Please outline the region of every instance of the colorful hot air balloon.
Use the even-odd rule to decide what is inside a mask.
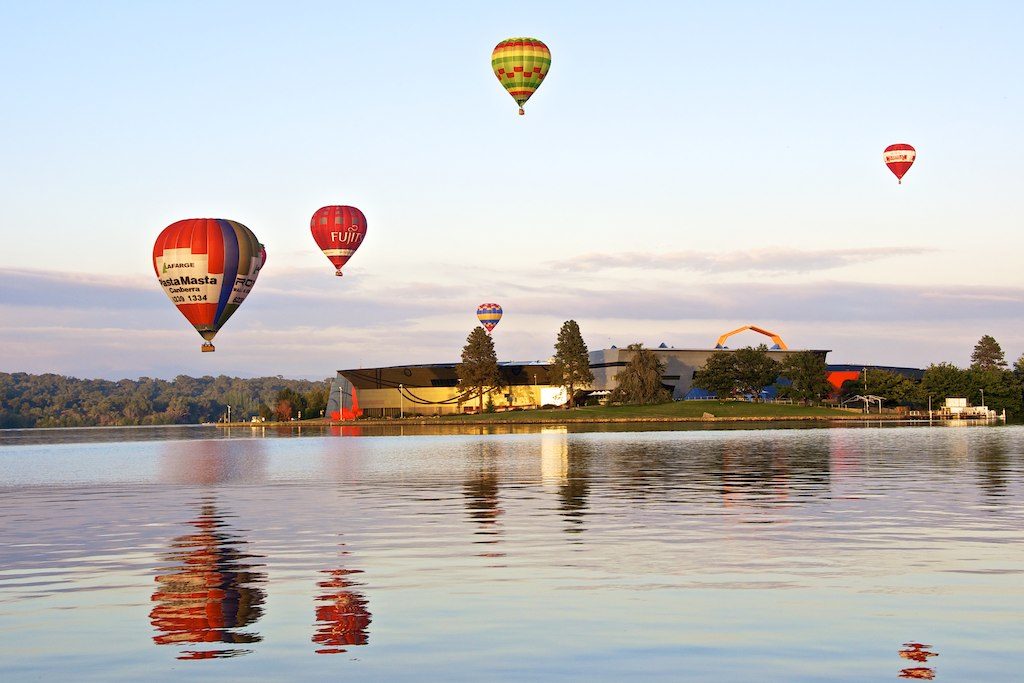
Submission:
[[[153,262],[158,279],[166,294],[205,340],[201,350],[208,353],[215,350],[211,340],[249,294],[266,259],[266,250],[249,228],[235,221],[220,219],[187,219],[172,224],[161,232],[154,245]]]
[[[482,303],[477,310],[477,318],[489,334],[498,323],[502,316],[502,309],[498,304],[492,303]]]
[[[550,69],[551,59],[550,51],[544,43],[534,38],[524,37],[515,37],[501,41],[492,51],[492,69],[502,85],[520,106],[519,115],[525,115],[523,107],[527,101],[539,87]]]
[[[902,143],[898,143],[887,146],[883,153],[883,160],[890,170],[898,179],[900,185],[903,177],[913,164],[916,158],[916,151],[914,147],[908,144]]]
[[[311,232],[318,245],[336,269],[335,276],[342,276],[342,268],[363,242],[367,229],[367,220],[358,208],[347,206],[326,206],[316,211],[311,220]]]

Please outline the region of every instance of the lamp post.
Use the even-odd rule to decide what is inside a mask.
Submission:
[[[404,419],[404,385],[400,383],[399,387],[400,391],[400,417]]]
[[[985,408],[985,403],[984,388],[980,389],[981,395],[981,406]]]
[[[230,423],[231,421],[231,406],[227,404],[227,422]]]

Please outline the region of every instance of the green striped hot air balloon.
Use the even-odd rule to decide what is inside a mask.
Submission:
[[[539,87],[550,69],[551,55],[546,45],[538,39],[526,37],[514,37],[501,41],[492,51],[492,69],[503,86],[515,100],[519,106],[519,115],[525,114],[523,107],[527,101]]]

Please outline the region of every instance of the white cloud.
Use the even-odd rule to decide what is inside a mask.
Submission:
[[[594,272],[612,269],[672,270],[686,270],[704,273],[806,273],[834,269],[899,256],[916,256],[934,252],[934,249],[914,247],[862,248],[806,250],[775,247],[757,249],[713,252],[692,251],[659,253],[653,252],[590,253],[552,263],[552,267]]]
[[[975,341],[983,334],[994,334],[1012,358],[1024,350],[1024,326],[1019,315],[1024,289],[965,286],[916,286],[818,280],[798,284],[770,282],[677,283],[670,277],[609,281],[604,278],[578,279],[555,286],[561,274],[506,269],[498,279],[485,269],[459,271],[438,264],[439,272],[457,273],[462,283],[433,285],[417,274],[406,280],[363,273],[340,280],[321,271],[287,270],[265,273],[242,308],[216,338],[217,353],[199,354],[200,340],[153,282],[85,276],[72,273],[0,269],[0,370],[60,373],[118,378],[144,375],[170,377],[179,374],[281,375],[322,378],[338,368],[456,360],[467,333],[475,324],[475,306],[484,299],[494,299],[505,307],[505,317],[494,335],[501,358],[523,360],[548,358],[560,322],[575,318],[592,348],[634,342],[702,347],[711,345],[720,333],[744,324],[757,324],[780,333],[793,347],[833,348],[836,361],[919,365],[938,360],[965,362]]]

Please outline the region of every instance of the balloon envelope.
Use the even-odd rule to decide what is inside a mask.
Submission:
[[[501,319],[502,315],[502,309],[498,304],[492,303],[485,303],[478,306],[477,313],[477,318],[488,332],[491,332]]]
[[[206,341],[202,351],[214,351],[210,342],[249,294],[266,259],[265,249],[250,229],[236,221],[204,218],[178,221],[164,229],[157,238],[153,251],[153,265],[162,288],[178,309]]]
[[[343,267],[363,242],[367,229],[367,223],[364,214],[357,208],[349,206],[325,206],[315,212],[310,222],[311,232],[315,241],[337,270],[334,275],[341,276]]]
[[[883,159],[885,163],[890,170],[898,179],[900,185],[903,177],[913,164],[916,158],[916,149],[907,143],[898,143],[887,146],[883,153]]]
[[[538,39],[526,37],[515,37],[501,41],[492,51],[492,68],[499,81],[520,106],[519,115],[525,114],[523,107],[527,101],[539,87],[550,69],[551,55],[546,45]]]

